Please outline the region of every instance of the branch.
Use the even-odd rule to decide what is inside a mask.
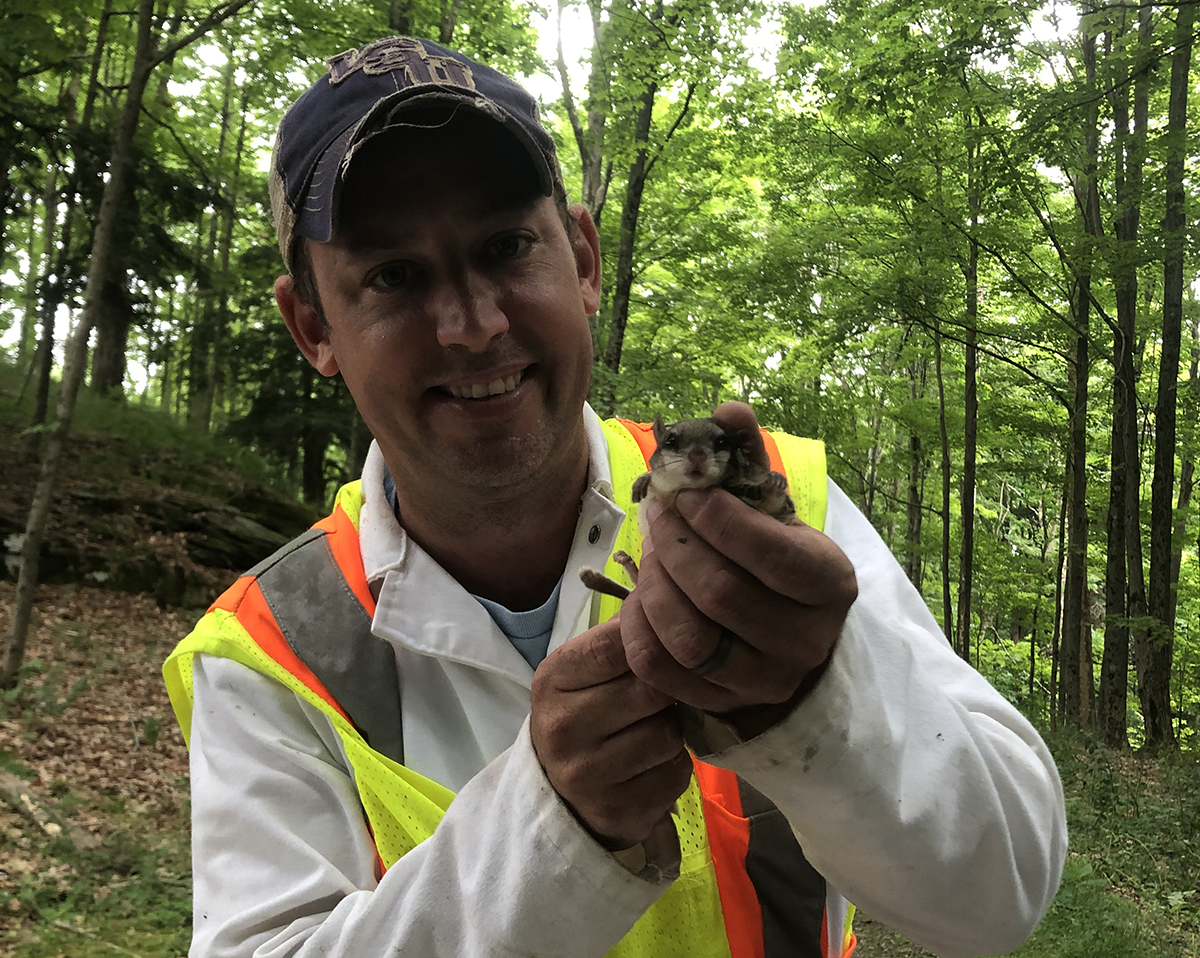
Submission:
[[[1051,382],[1022,363],[1003,354],[992,350],[988,346],[976,343],[976,348],[985,355],[1013,367],[1029,377],[1031,381],[1041,386],[1059,403],[1069,412],[1072,407],[1066,396]],[[938,319],[937,327],[920,318],[913,312],[909,318],[927,330],[936,330],[945,338],[962,345],[966,344],[966,338],[946,333],[945,326],[962,328],[962,324],[949,321],[935,313],[931,314]]]
[[[564,0],[559,0],[557,8],[557,58],[556,63],[563,89],[563,99],[577,143],[581,158],[585,156],[585,144],[584,133],[569,85],[567,68],[563,51],[561,22],[563,11],[565,5]]]
[[[99,840],[61,816],[25,782],[11,773],[0,768],[0,798],[29,819],[52,840],[60,840],[68,842],[81,852],[97,847]]]
[[[167,131],[183,155],[189,162],[194,170],[202,179],[205,187],[213,190],[213,181],[206,171],[204,166],[192,153],[173,127],[150,111],[143,102],[141,106],[141,113]],[[214,203],[220,203],[219,191],[214,189]]]
[[[649,162],[645,171],[645,178],[648,178],[655,164],[666,148],[670,140],[689,111],[691,99],[698,83],[694,81],[689,84],[683,107],[663,140],[659,148]]]
[[[229,2],[214,8],[203,18],[191,32],[178,39],[151,56],[150,64],[151,69],[174,56],[178,52],[209,32],[214,27],[222,23],[248,5],[252,4],[256,0],[231,0]]]
[[[998,132],[986,119],[980,109],[976,107],[977,118],[984,129],[989,131],[991,140],[1000,153],[1017,183],[1019,189],[1042,226],[1045,234],[1055,249],[1065,267],[1074,275],[1070,259],[1059,243],[1057,235],[1050,225],[1041,208],[1029,195],[1021,177]],[[1096,297],[1089,292],[1089,301],[1113,334],[1117,331],[1117,324]],[[1009,272],[1041,306],[1040,301],[1011,270],[1001,257],[993,253]],[[1059,316],[1060,320],[1079,335],[1082,331],[1066,318]]]
[[[973,237],[957,220],[947,215],[941,207],[919,192],[901,183],[892,174],[889,181],[915,202],[928,206],[943,224],[965,238],[975,240],[983,251],[995,258],[1013,280],[1042,308],[1069,328],[1079,332],[1070,319],[1039,295],[999,250]],[[866,156],[882,170],[890,172],[888,164],[870,150],[845,138],[826,124],[827,134],[837,139],[845,146]],[[1057,241],[1056,235],[1042,217],[1040,208],[1026,195],[1026,201],[1030,204],[1063,262],[1069,269],[1069,261]],[[1107,315],[1101,310],[1101,314],[1109,322]],[[1015,168],[1009,159],[1010,168]]]

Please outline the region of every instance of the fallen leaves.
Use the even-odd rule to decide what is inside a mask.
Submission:
[[[164,842],[180,846],[184,860],[159,868],[158,878],[183,888],[187,883],[187,753],[161,679],[161,664],[174,645],[190,630],[197,614],[159,608],[150,597],[76,586],[41,586],[38,593],[25,666],[18,687],[0,696],[0,766],[15,772],[17,809],[0,801],[0,931],[21,928],[32,919],[17,893],[36,885],[41,894],[67,893],[78,873],[75,865],[56,842],[65,826],[73,836],[82,835],[111,858],[114,848],[149,846]],[[12,584],[0,583],[0,628],[4,627],[14,592]],[[94,901],[104,902],[124,881],[117,876],[94,890]]]

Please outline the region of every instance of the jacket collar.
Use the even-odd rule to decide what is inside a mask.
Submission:
[[[422,653],[504,675],[528,687],[533,671],[481,606],[407,534],[389,506],[383,490],[385,463],[377,444],[372,442],[361,477],[364,500],[360,518],[360,547],[368,582],[378,604],[371,630],[384,639]],[[588,485],[580,504],[580,514],[566,568],[549,648],[550,652],[587,627],[593,595],[579,580],[577,571],[585,565],[603,569],[626,514],[614,503],[607,444],[597,416],[586,404],[583,413],[590,454]]]

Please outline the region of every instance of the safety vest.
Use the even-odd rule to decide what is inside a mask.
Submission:
[[[331,514],[238,579],[212,606],[164,663],[164,680],[186,741],[190,739],[193,659],[199,653],[230,658],[276,680],[327,716],[342,741],[383,871],[434,832],[455,793],[404,766],[397,669],[391,646],[370,632],[375,606],[363,567],[357,530],[364,495],[357,481],[340,488]],[[850,925],[854,908],[834,892],[827,896],[825,880],[808,864],[783,813],[734,773],[694,759],[694,773],[673,814],[681,851],[680,876],[608,954],[617,958],[848,958],[856,944]],[[762,431],[773,469],[785,473],[799,518],[822,529],[826,502],[824,451],[820,442]],[[630,489],[656,447],[650,426],[621,420],[603,421],[617,502],[627,513],[615,545],[640,560],[641,544]],[[601,597],[601,621],[619,609],[619,600]],[[625,571],[611,561],[605,573],[621,579]]]

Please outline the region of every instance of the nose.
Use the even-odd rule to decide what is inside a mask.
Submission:
[[[485,350],[492,341],[509,329],[509,321],[488,284],[477,278],[464,277],[456,281],[440,284],[432,297],[431,307],[434,314],[438,344],[445,347],[461,346],[475,353]]]

